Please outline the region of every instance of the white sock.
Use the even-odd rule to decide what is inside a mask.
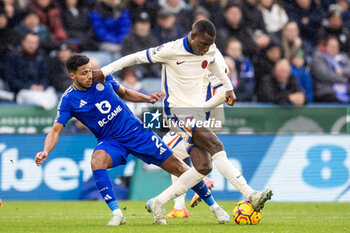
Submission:
[[[219,171],[236,189],[240,191],[245,198],[248,198],[250,194],[254,191],[247,183],[245,179],[241,173],[236,169],[228,159],[225,151],[220,151],[212,156],[213,161],[215,165]]]
[[[186,193],[185,193],[179,197],[176,197],[174,200],[175,204],[174,202],[174,208],[178,210],[180,210],[184,208],[185,208],[185,199]],[[173,185],[178,179],[179,178],[173,175],[171,175]]]
[[[162,204],[164,204],[170,200],[180,196],[186,192],[186,191],[194,186],[202,180],[202,179],[206,176],[201,174],[193,167],[192,167],[180,176],[176,182],[170,186],[160,194],[156,197]]]
[[[111,212],[113,213],[111,214],[116,215],[123,216],[123,215],[120,209],[117,209]]]
[[[214,204],[210,206],[210,210],[212,211],[217,207],[219,207],[219,205],[215,202]]]

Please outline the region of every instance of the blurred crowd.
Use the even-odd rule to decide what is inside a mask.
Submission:
[[[55,107],[60,96],[71,83],[70,79],[65,67],[65,62],[72,53],[77,52],[89,55],[94,70],[122,56],[177,39],[187,35],[193,23],[200,19],[210,19],[216,27],[217,31],[216,45],[224,56],[229,69],[229,75],[239,101],[250,102],[261,102],[301,106],[312,102],[331,103],[350,103],[350,8],[350,0],[195,0],[4,0],[0,0],[0,101],[24,104],[34,104],[50,110]],[[160,64],[146,64],[124,70],[117,76],[126,87],[146,93],[148,88],[142,81],[148,79],[160,79]]]

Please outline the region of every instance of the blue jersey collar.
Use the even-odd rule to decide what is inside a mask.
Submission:
[[[189,46],[188,39],[188,35],[183,39],[183,43],[185,50],[189,52],[190,53],[194,54],[194,53],[190,47]]]

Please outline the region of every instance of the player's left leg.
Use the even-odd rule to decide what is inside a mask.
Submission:
[[[187,209],[185,205],[185,201],[186,193],[184,193],[184,194],[174,199],[174,206],[171,212],[170,212],[163,217],[167,218],[188,218],[189,216],[188,210]],[[171,175],[172,184],[176,182],[178,178],[177,176]]]
[[[261,210],[264,206],[264,204],[267,200],[271,199],[272,193],[271,189],[267,189],[263,192],[254,191],[247,183],[245,179],[241,173],[236,169],[228,159],[222,143],[213,132],[206,128],[196,128],[193,133],[192,139],[194,144],[208,151],[212,156],[212,161],[215,163],[216,167],[219,171],[234,187],[241,192],[243,196],[249,200],[255,210],[257,211]]]
[[[113,162],[111,157],[106,151],[102,150],[95,150],[92,157],[91,164],[92,171],[95,183],[101,195],[111,210],[113,215],[111,219],[107,225],[122,225],[126,223],[126,219],[122,213],[117,202],[115,192],[114,194],[112,183],[107,173],[107,169],[113,167]]]

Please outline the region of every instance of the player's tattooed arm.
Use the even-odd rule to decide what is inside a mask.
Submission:
[[[40,166],[46,159],[49,153],[53,150],[57,143],[59,136],[61,133],[63,129],[64,125],[59,123],[54,123],[54,124],[50,132],[46,137],[43,151],[37,153],[35,159],[37,166]]]
[[[146,95],[136,91],[128,89],[122,86],[120,86],[120,88],[115,92],[123,99],[132,102],[142,102],[151,103],[153,104],[162,99],[165,95],[165,94],[161,92],[157,92],[150,95]]]

